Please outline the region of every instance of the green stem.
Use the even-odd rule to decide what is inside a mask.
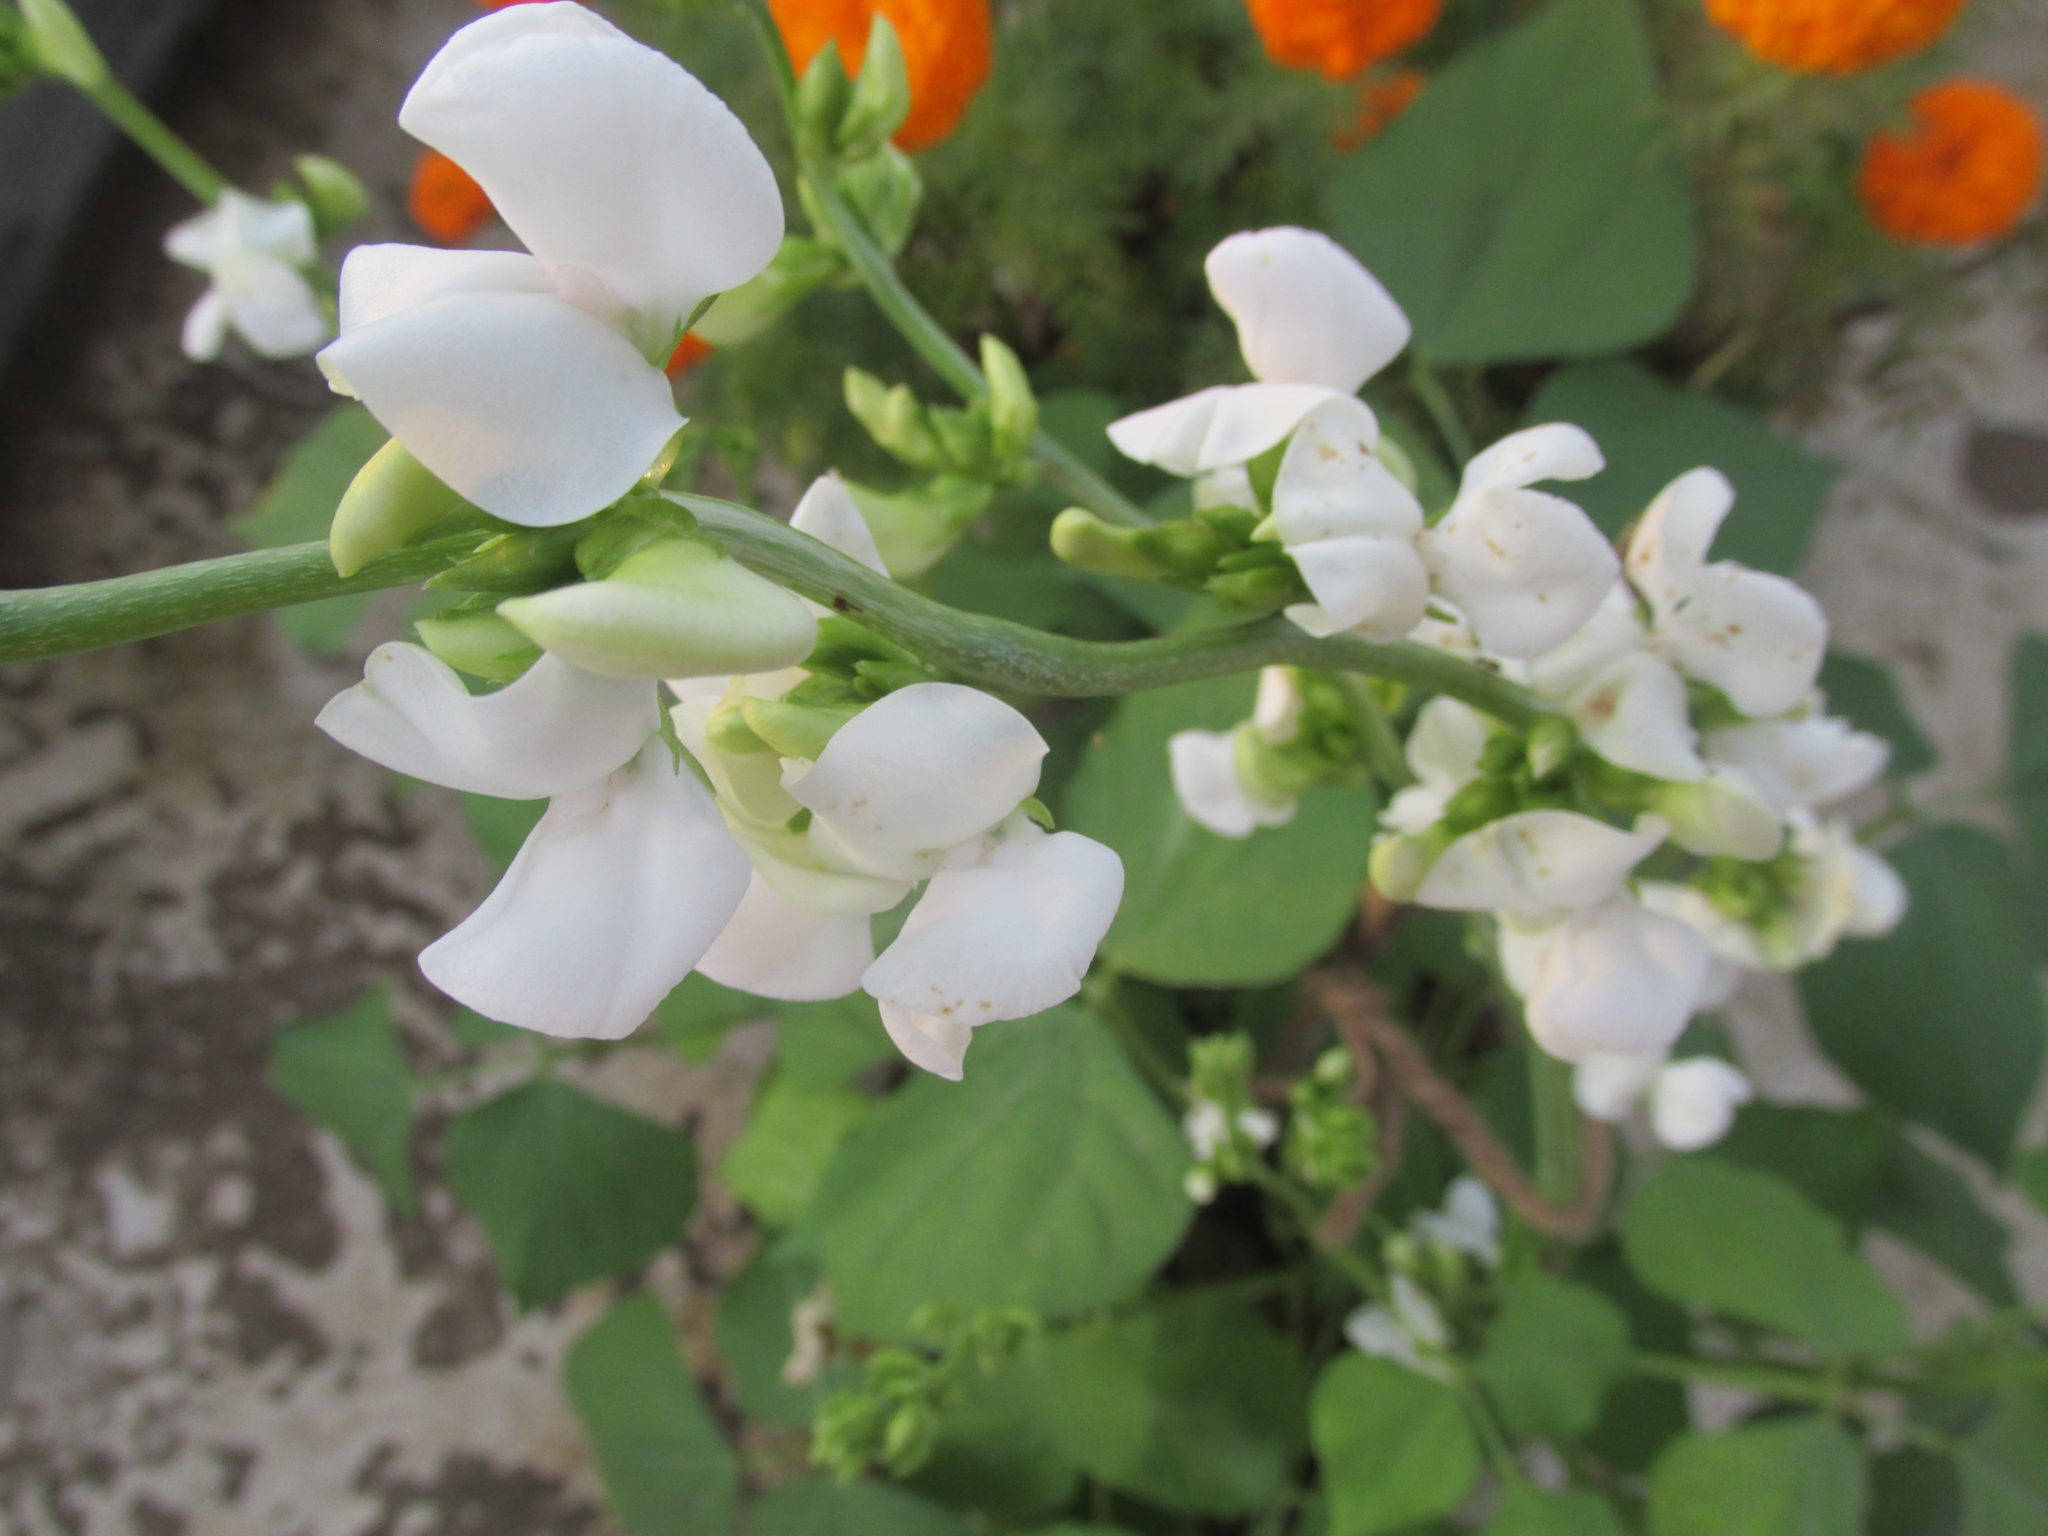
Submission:
[[[1363,679],[1354,674],[1342,674],[1338,679],[1353,709],[1361,731],[1367,768],[1385,789],[1398,790],[1414,782],[1400,738],[1386,712]]]
[[[1549,1055],[1531,1041],[1527,1047],[1536,1155],[1535,1179],[1538,1191],[1546,1203],[1558,1208],[1570,1207],[1578,1197],[1583,1174],[1581,1160],[1583,1129],[1573,1090],[1572,1066]]]
[[[79,88],[122,132],[199,201],[211,206],[228,184],[206,160],[109,73],[90,86]]]
[[[1433,369],[1418,355],[1410,353],[1409,381],[1457,465],[1461,467],[1475,455],[1475,447],[1472,437],[1454,403]]]
[[[1788,1367],[1711,1360],[1640,1352],[1630,1355],[1629,1368],[1633,1374],[1670,1381],[1693,1382],[1768,1395],[1784,1400],[1835,1408],[1845,1396],[1843,1384],[1811,1372]]]

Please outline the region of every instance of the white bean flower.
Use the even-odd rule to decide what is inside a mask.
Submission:
[[[173,261],[206,273],[212,284],[187,315],[181,338],[184,353],[198,362],[217,359],[230,329],[243,338],[261,357],[280,359],[310,354],[333,333],[327,314],[303,271],[317,259],[314,221],[308,207],[294,200],[264,201],[227,188],[212,207],[174,227],[165,238],[165,252]]]
[[[1414,835],[1425,833],[1442,819],[1452,798],[1479,775],[1482,754],[1495,729],[1488,716],[1461,701],[1440,695],[1427,700],[1418,712],[1403,752],[1417,782],[1398,791],[1381,815],[1382,824],[1399,833]]]
[[[1706,941],[1686,922],[1651,910],[1626,893],[1548,924],[1527,927],[1510,919],[1500,923],[1498,942],[1503,974],[1524,1001],[1525,1020],[1536,1043],[1554,1058],[1576,1062],[1592,1054],[1661,1054],[1675,1042],[1698,1007],[1708,981],[1710,955]]]
[[[1659,817],[1643,816],[1632,829],[1621,829],[1580,813],[1549,808],[1512,813],[1457,837],[1432,863],[1412,897],[1417,904],[1449,910],[1495,913],[1534,924],[1552,923],[1565,915],[1603,904],[1618,892],[1633,869],[1662,843],[1669,828]]]
[[[1417,1212],[1409,1224],[1417,1237],[1451,1252],[1468,1256],[1489,1268],[1498,1267],[1502,1258],[1499,1209],[1490,1189],[1477,1177],[1467,1174],[1452,1180],[1440,1210]]]
[[[1283,226],[1229,236],[1209,254],[1205,269],[1213,296],[1236,324],[1241,351],[1256,382],[1210,389],[1124,418],[1110,426],[1110,439],[1124,455],[1183,477],[1203,476],[1247,463],[1282,443],[1311,412],[1330,399],[1351,396],[1404,349],[1412,332],[1408,321],[1390,295],[1355,258],[1323,233]]]
[[[1824,715],[1816,697],[1810,712],[1798,717],[1742,725],[1712,732],[1703,745],[1708,762],[1740,775],[1780,813],[1821,810],[1862,790],[1881,776],[1890,760],[1890,745],[1880,738],[1854,729],[1846,720]]]
[[[1271,798],[1261,787],[1247,782],[1241,767],[1240,734],[1248,728],[1268,744],[1282,745],[1296,738],[1304,704],[1290,668],[1274,666],[1261,671],[1253,716],[1247,726],[1228,732],[1189,730],[1176,733],[1168,742],[1172,785],[1185,813],[1198,824],[1222,837],[1245,838],[1258,829],[1288,824],[1299,810],[1297,800]]]
[[[460,29],[425,68],[399,113],[406,131],[461,164],[479,183],[527,252],[453,251],[403,245],[365,246],[350,254],[342,272],[339,337],[319,358],[336,389],[355,396],[432,473],[481,509],[528,527],[570,523],[608,506],[649,472],[683,424],[662,366],[703,302],[759,273],[779,249],[784,209],[770,167],[737,118],[690,73],[577,4],[564,0],[506,8]]]
[[[496,693],[472,696],[454,671],[421,647],[392,642],[372,653],[362,682],[330,700],[315,723],[340,743],[398,772],[463,791],[514,799],[549,798],[548,808],[499,884],[474,914],[421,954],[421,970],[435,986],[488,1018],[561,1037],[615,1039],[630,1033],[696,965],[734,916],[748,883],[748,857],[728,832],[710,795],[654,734],[659,716],[656,683],[594,676],[544,654],[522,677]]]
[[[1391,1277],[1389,1305],[1370,1304],[1354,1311],[1344,1324],[1345,1339],[1364,1354],[1395,1361],[1409,1369],[1438,1380],[1450,1381],[1455,1373],[1448,1353],[1451,1342],[1450,1330],[1435,1302],[1409,1276],[1397,1272]]]
[[[1594,1053],[1579,1060],[1574,1071],[1574,1093],[1580,1107],[1589,1117],[1612,1123],[1625,1119],[1639,1103],[1647,1105],[1650,1130],[1660,1144],[1676,1152],[1699,1151],[1721,1140],[1733,1125],[1736,1111],[1755,1097],[1752,1083],[1738,1068],[1714,1057],[1698,1057],[1672,1061],[1660,1053],[1633,1055]]]

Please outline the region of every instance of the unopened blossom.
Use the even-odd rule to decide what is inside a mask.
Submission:
[[[1661,1053],[1634,1055],[1595,1053],[1580,1059],[1574,1071],[1574,1093],[1581,1109],[1592,1118],[1610,1122],[1622,1121],[1639,1104],[1647,1106],[1650,1129],[1660,1144],[1677,1152],[1698,1151],[1719,1141],[1732,1126],[1737,1109],[1754,1099],[1754,1087],[1739,1069],[1717,1058],[1703,1057],[1669,1060]]]
[[[1449,1381],[1455,1372],[1447,1354],[1451,1343],[1450,1330],[1435,1302],[1409,1276],[1397,1272],[1391,1277],[1389,1305],[1371,1304],[1355,1310],[1343,1325],[1347,1341],[1364,1354],[1391,1360],[1437,1380]]]
[[[1496,727],[1485,714],[1461,701],[1440,695],[1430,699],[1420,708],[1403,751],[1416,782],[1400,790],[1389,802],[1381,816],[1382,824],[1400,833],[1420,836],[1442,819],[1452,797],[1478,776],[1482,754]]]
[[[1168,743],[1172,785],[1183,809],[1194,822],[1223,837],[1245,838],[1258,829],[1290,823],[1298,809],[1298,800],[1274,797],[1262,786],[1247,781],[1243,769],[1239,736],[1247,729],[1264,742],[1278,746],[1296,738],[1303,702],[1288,667],[1268,667],[1261,671],[1253,716],[1246,726],[1230,732],[1187,730],[1176,733]]]
[[[314,221],[308,206],[295,200],[263,201],[227,188],[212,207],[174,227],[165,238],[165,252],[173,261],[206,273],[212,284],[188,314],[180,339],[184,353],[197,362],[217,359],[230,329],[261,355],[276,360],[313,352],[332,333],[328,317],[303,271],[318,257]]]
[[[504,8],[459,30],[425,68],[400,111],[400,126],[471,174],[526,252],[451,251],[404,245],[364,246],[349,255],[341,277],[341,335],[319,359],[336,389],[356,396],[425,468],[474,504],[513,523],[546,527],[575,521],[608,506],[650,471],[682,425],[663,368],[702,302],[756,275],[776,253],[783,233],[782,201],[769,166],[737,118],[691,74],[578,4],[563,0]]]
[[[1524,1015],[1532,1037],[1550,1056],[1576,1062],[1591,1054],[1663,1053],[1677,1039],[1698,1007],[1708,978],[1709,950],[1705,941],[1687,922],[1649,910],[1626,893],[1600,904],[1536,927],[1503,920],[1499,932],[1499,948],[1504,976],[1524,1001]]]
[[[1499,1208],[1491,1191],[1477,1178],[1466,1173],[1451,1181],[1440,1210],[1417,1212],[1411,1219],[1410,1228],[1418,1238],[1454,1253],[1469,1256],[1488,1268],[1498,1267],[1502,1257]]]
[[[1210,252],[1205,268],[1213,296],[1236,324],[1241,350],[1255,383],[1211,388],[1124,418],[1109,428],[1110,438],[1124,455],[1178,475],[1191,477],[1247,463],[1282,443],[1320,403],[1353,394],[1403,350],[1412,334],[1408,320],[1386,290],[1356,259],[1325,234],[1284,227],[1232,235]]]

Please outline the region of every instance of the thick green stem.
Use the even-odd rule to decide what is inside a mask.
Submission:
[[[1536,1185],[1545,1201],[1560,1207],[1572,1203],[1580,1190],[1583,1174],[1582,1166],[1583,1126],[1573,1091],[1573,1072],[1570,1065],[1554,1058],[1531,1042],[1527,1051],[1536,1153]]]
[[[159,166],[202,203],[212,204],[228,184],[214,168],[126,88],[108,74],[83,92],[129,139],[153,158]]]

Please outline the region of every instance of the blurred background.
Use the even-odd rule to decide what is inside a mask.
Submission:
[[[488,886],[493,865],[453,796],[397,793],[389,776],[311,730],[318,704],[357,674],[366,621],[325,655],[254,619],[0,674],[0,1526],[32,1536],[597,1536],[611,1529],[556,1379],[560,1354],[597,1306],[591,1295],[523,1316],[502,1296],[480,1235],[437,1186],[401,1218],[346,1156],[265,1085],[268,1040],[280,1025],[389,983],[399,1023],[428,1059],[445,1047],[445,1015],[416,982],[411,960]],[[177,335],[196,286],[158,247],[187,200],[68,93],[45,85],[0,112],[0,588],[89,579],[242,548],[236,527],[331,400],[313,369],[232,352],[217,366],[186,362]],[[1888,664],[1941,764],[1928,793],[1969,792],[2004,775],[2007,658],[2017,637],[2048,626],[2048,309],[2009,272],[1957,278],[1940,309],[1917,317],[1910,379],[1887,370],[1902,322],[1874,313],[1834,348],[1755,356],[1735,367],[1733,387],[1777,408],[1838,472],[1801,575],[1828,608],[1841,646]],[[1144,400],[1215,359],[1145,335],[1107,344],[1133,271],[1180,274],[1153,308],[1163,327],[1202,309],[1198,253],[1229,228],[1314,215],[1300,188],[1345,149],[1316,135],[1309,159],[1246,162],[1240,141],[1330,112],[1321,83],[1265,69],[1248,34],[1203,69],[1218,83],[1121,165],[1082,164],[1092,113],[1157,120],[1170,106],[1126,88],[1145,73],[1134,30],[1171,5],[1004,5],[995,84],[931,165],[932,196],[910,278],[949,319],[1010,334],[1048,385],[1064,371]],[[394,126],[395,106],[418,66],[475,9],[465,0],[78,0],[118,71],[235,181],[261,188],[310,148],[362,173],[379,205],[358,239],[413,238],[404,208],[418,150]],[[790,329],[705,390],[738,393],[815,346],[817,389],[765,426],[760,496],[779,511],[797,480],[777,465],[839,448],[788,436],[833,413],[842,362],[908,373],[856,300]],[[639,1053],[596,1067],[610,1096],[694,1130],[708,1166],[736,1131],[766,1042],[743,1028],[701,1065]],[[1769,1099],[1833,1104],[1854,1096],[1806,1041],[1786,989],[1752,986],[1733,1011],[1744,1057]],[[1977,0],[1955,32],[1953,54],[2048,108],[2048,0]],[[708,1328],[699,1297],[746,1253],[745,1220],[708,1184],[685,1243],[658,1261],[657,1285]],[[1004,48],[1038,48],[1062,17],[1102,69],[1066,120],[1005,89]],[[1157,198],[1146,250],[1034,241],[1077,187]],[[1929,1319],[1967,1305],[1953,1281],[1896,1244],[1885,1258]],[[2022,1292],[2048,1299],[2048,1231],[2010,1198]],[[1244,25],[1234,0],[1190,0],[1177,35],[1192,48]],[[1054,167],[1032,204],[1030,167]]]

